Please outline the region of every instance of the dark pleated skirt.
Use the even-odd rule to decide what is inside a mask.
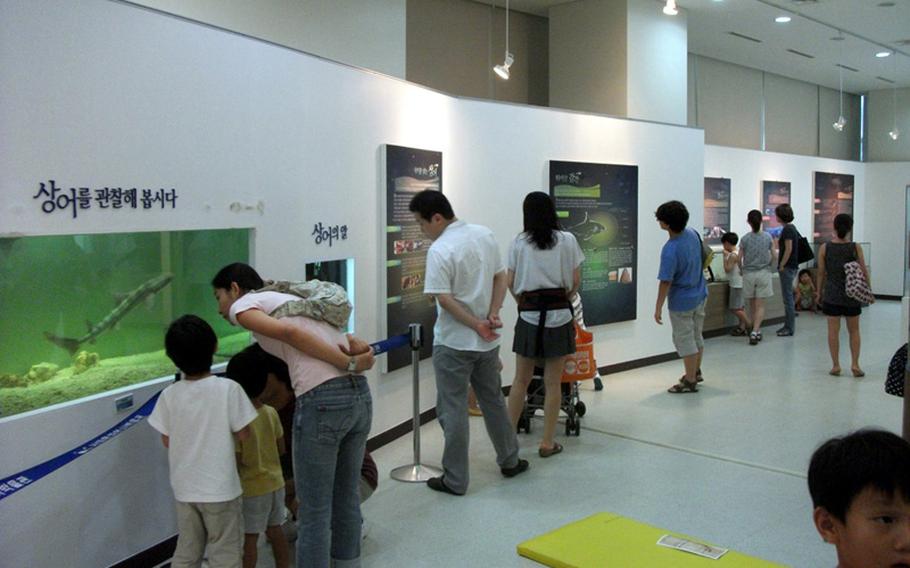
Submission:
[[[575,352],[575,333],[574,322],[571,321],[560,327],[548,327],[544,329],[542,345],[538,350],[537,327],[519,318],[516,324],[512,350],[516,354],[531,358],[552,358],[571,354]]]

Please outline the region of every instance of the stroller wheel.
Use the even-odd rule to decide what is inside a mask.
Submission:
[[[566,422],[565,428],[565,432],[566,436],[571,436],[574,430],[574,420],[569,418]]]
[[[579,401],[575,404],[575,409],[578,416],[581,417],[585,415],[586,411],[586,407],[584,403],[585,402]]]

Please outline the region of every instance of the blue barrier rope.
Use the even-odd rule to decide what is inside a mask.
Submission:
[[[113,427],[85,443],[63,454],[21,472],[0,480],[0,501],[39,480],[125,431],[146,418],[150,415],[160,394],[160,390],[138,409]]]
[[[150,415],[161,393],[161,390],[155,394],[138,409],[111,428],[83,444],[65,453],[25,470],[7,477],[0,479],[0,501],[43,478],[127,430],[142,421]],[[396,348],[410,344],[410,334],[402,334],[371,344],[376,356]]]
[[[410,334],[401,334],[403,335],[394,336],[385,340],[370,344],[374,351],[374,355],[378,355],[399,347],[405,346],[410,344]]]

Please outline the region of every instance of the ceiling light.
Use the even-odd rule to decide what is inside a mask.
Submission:
[[[889,57],[892,53],[889,51],[880,51],[875,54],[875,57],[880,58],[884,58]]]
[[[500,77],[505,80],[509,80],[510,76],[510,68],[514,61],[514,56],[509,50],[509,0],[506,0],[506,18],[505,49],[504,62],[493,67],[494,72]]]
[[[666,0],[666,3],[663,9],[663,13],[667,15],[674,16],[678,14],[678,8],[675,0]]]
[[[787,23],[791,21],[791,17],[789,16],[779,16],[775,18],[775,22],[780,23]]]
[[[835,130],[839,132],[842,132],[847,122],[844,116],[840,114],[836,122],[832,125]]]
[[[898,141],[900,133],[897,127],[898,126],[894,126],[892,130],[888,133],[890,138],[894,141]]]
[[[505,54],[504,64],[499,64],[494,66],[494,72],[500,77],[505,80],[509,80],[510,76],[510,66],[514,63],[514,59],[513,54],[507,51]]]

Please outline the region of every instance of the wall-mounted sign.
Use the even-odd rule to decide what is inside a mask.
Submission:
[[[310,235],[314,237],[314,244],[319,245],[325,242],[331,247],[336,240],[347,240],[348,230],[347,225],[324,226],[322,222],[319,222],[314,225],[314,230]]]
[[[385,233],[386,328],[384,337],[407,333],[410,323],[419,323],[423,325],[425,341],[420,353],[421,360],[432,355],[433,329],[436,319],[436,305],[423,293],[427,251],[432,241],[423,235],[409,208],[410,201],[416,193],[425,189],[442,191],[442,153],[390,145],[385,145],[386,208],[384,221]],[[397,349],[389,352],[386,359],[388,372],[407,366],[411,361],[410,350]]]
[[[778,231],[770,231],[770,229],[775,229],[782,226],[777,221],[775,213],[775,209],[778,205],[785,204],[789,204],[791,200],[791,183],[784,181],[762,181],[762,204],[763,228],[773,234],[780,232]]]
[[[709,244],[720,244],[720,240],[723,234],[730,231],[731,183],[730,178],[715,178],[705,177],[704,182],[704,209],[703,240]]]
[[[169,204],[171,209],[175,208],[177,196],[176,189],[145,189],[114,187],[93,188],[87,187],[71,187],[66,189],[57,187],[55,179],[39,183],[39,189],[32,199],[41,199],[41,209],[46,214],[51,214],[58,210],[65,211],[69,208],[73,219],[77,218],[78,211],[92,209],[93,202],[98,209],[139,209],[149,210],[157,207],[163,209]]]
[[[813,236],[815,242],[825,242],[834,238],[835,234],[833,223],[835,217],[841,213],[853,215],[854,191],[854,176],[846,174],[815,172],[814,215],[814,225]]]
[[[554,199],[561,226],[574,234],[585,255],[585,261],[582,266],[580,294],[582,299],[586,324],[593,325],[631,320],[636,318],[637,227],[638,213],[637,192],[638,166],[550,161],[549,175],[550,193]]]

